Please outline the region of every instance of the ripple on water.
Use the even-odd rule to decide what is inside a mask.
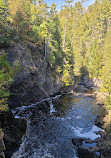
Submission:
[[[17,152],[11,157],[14,158],[77,158],[76,148],[72,145],[72,138],[76,137],[80,137],[89,138],[93,140],[101,136],[95,133],[96,131],[100,131],[101,129],[94,125],[94,122],[99,112],[98,106],[96,104],[94,99],[87,97],[82,97],[78,96],[76,97],[72,95],[67,95],[63,97],[62,97],[55,102],[54,103],[51,99],[47,100],[49,101],[50,110],[49,114],[45,116],[43,111],[40,116],[41,116],[41,119],[36,117],[40,117],[36,114],[35,116],[36,111],[34,109],[34,104],[31,108],[29,112],[29,119],[27,116],[28,122],[27,131],[25,137],[24,135],[23,140],[18,152]],[[22,112],[22,113],[24,117],[24,113],[23,110],[27,108],[22,108],[21,112],[19,110],[19,114]],[[33,119],[29,120],[31,116]]]

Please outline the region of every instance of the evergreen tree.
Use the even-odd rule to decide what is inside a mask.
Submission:
[[[13,81],[14,74],[16,70],[15,68],[11,68],[8,61],[7,62],[7,57],[4,51],[0,51],[0,111],[7,110],[8,108],[8,106],[7,101],[10,94],[9,92],[9,88]]]

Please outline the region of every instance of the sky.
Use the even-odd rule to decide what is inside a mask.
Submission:
[[[44,0],[44,2],[46,2],[49,6],[53,3],[57,4],[57,10],[60,10],[61,6],[62,6],[66,3],[64,1],[66,0]],[[94,0],[88,0],[82,5],[86,8],[90,5],[94,3]],[[72,1],[77,2],[79,0],[74,0]]]

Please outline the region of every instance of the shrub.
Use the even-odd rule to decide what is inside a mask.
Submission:
[[[10,94],[9,89],[10,86],[13,82],[13,78],[16,71],[16,67],[10,67],[8,60],[7,62],[7,57],[5,52],[3,51],[1,51],[0,54],[0,111],[5,111],[9,108],[8,107],[7,101]]]

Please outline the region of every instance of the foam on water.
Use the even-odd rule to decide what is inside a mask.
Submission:
[[[93,125],[91,131],[84,133],[82,133],[83,129],[84,128],[73,128],[75,133],[76,133],[77,136],[84,138],[88,138],[92,140],[94,140],[99,137],[102,137],[98,134],[95,133],[99,131],[100,131],[104,132],[105,131],[95,125]]]
[[[49,102],[50,110],[50,114],[53,114],[51,113],[56,112],[54,108],[52,103],[52,99],[56,99],[60,97],[62,95],[57,95],[57,96],[44,99],[40,100],[42,101],[37,102],[34,104],[32,104],[28,106],[24,106],[18,107],[12,110],[12,112],[15,116],[15,118],[26,118],[28,116],[29,118],[32,114],[32,113],[28,111],[29,108],[29,110],[38,105],[41,103],[46,102],[44,101],[48,101]],[[27,116],[25,112],[24,117],[23,114],[21,115],[22,112],[26,111],[27,109],[28,112]]]
[[[50,115],[51,115],[57,111],[55,110],[54,107],[52,103],[52,100],[49,101],[50,107]]]
[[[93,99],[86,97],[88,98],[83,98],[78,96],[78,98],[73,98],[73,95],[71,98],[66,97],[65,100],[63,98],[63,104],[59,104],[53,105],[53,99],[58,99],[61,95],[54,97],[46,99],[43,100],[34,104],[24,107],[17,108],[12,112],[15,114],[15,118],[26,118],[27,122],[27,129],[26,133],[23,137],[22,139],[22,143],[20,146],[19,150],[13,154],[14,155],[10,158],[77,158],[77,153],[76,149],[73,145],[71,139],[77,137],[88,138],[92,140],[96,139],[96,138],[100,137],[100,135],[95,133],[99,131],[104,131],[103,130],[93,124],[98,113],[98,108],[95,103]],[[42,106],[45,101],[49,102],[46,105],[49,107],[43,106],[47,109],[44,110],[44,108],[39,106]],[[49,111],[47,113],[48,108]],[[59,100],[56,101],[59,102]]]

